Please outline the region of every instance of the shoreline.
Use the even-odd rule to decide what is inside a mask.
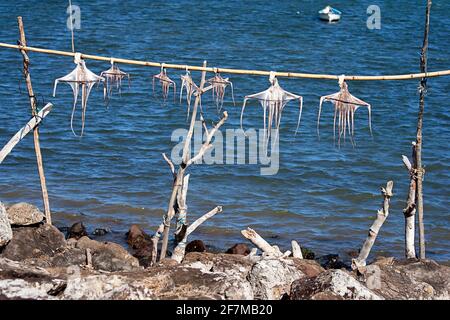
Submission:
[[[42,299],[47,300],[96,299],[164,299],[275,300],[336,300],[425,299],[450,299],[450,267],[431,260],[403,260],[390,257],[380,257],[368,265],[352,271],[350,266],[340,261],[337,255],[314,257],[313,253],[302,248],[304,259],[263,253],[259,254],[250,244],[244,243],[237,244],[225,252],[207,252],[203,241],[195,240],[188,243],[185,255],[180,263],[169,257],[152,265],[152,238],[136,225],[132,225],[126,236],[129,248],[110,242],[103,242],[90,239],[82,223],[75,223],[65,235],[55,227],[42,221],[42,214],[35,207],[21,203],[14,211],[10,210],[8,217],[23,221],[23,225],[12,224],[12,236],[10,240],[0,245],[0,299]]]

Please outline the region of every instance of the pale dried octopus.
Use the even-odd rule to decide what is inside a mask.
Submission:
[[[111,98],[114,90],[118,91],[119,95],[121,95],[122,84],[122,80],[126,78],[128,82],[128,86],[130,86],[130,76],[128,73],[121,71],[119,67],[115,63],[113,59],[111,59],[111,67],[107,70],[103,72],[99,75],[105,78],[104,85],[104,98],[107,105],[108,105]]]
[[[193,93],[199,91],[199,87],[196,85],[191,76],[190,72],[186,68],[186,73],[185,75],[181,75],[182,85],[181,83],[180,96],[180,103],[181,103],[183,95],[183,89],[184,87],[186,92],[187,112],[187,118],[189,118],[190,112],[190,107]]]
[[[334,105],[334,115],[333,136],[336,137],[336,130],[338,133],[338,147],[340,145],[342,135],[345,141],[347,131],[352,144],[355,145],[354,138],[354,114],[359,107],[368,107],[368,122],[370,133],[372,136],[371,117],[371,105],[365,102],[349,93],[348,86],[345,81],[345,76],[340,76],[339,81],[340,91],[333,94],[321,97],[320,102],[317,126],[317,133],[319,134],[320,119],[323,102],[332,102]],[[336,129],[336,119],[338,121],[338,125]]]
[[[227,86],[231,87],[232,98],[234,106],[235,104],[234,93],[233,85],[231,81],[229,81],[229,78],[224,78],[222,77],[217,69],[215,69],[215,76],[207,80],[207,83],[211,85],[212,87],[212,94],[216,104],[217,110],[220,114],[220,112],[223,106],[225,93]]]
[[[76,53],[74,58],[74,62],[77,66],[72,72],[65,76],[55,80],[53,96],[56,97],[56,89],[59,82],[68,83],[72,88],[74,97],[73,108],[71,116],[71,129],[74,135],[78,136],[75,132],[73,128],[73,121],[77,103],[80,87],[81,85],[81,91],[82,95],[81,99],[82,117],[82,125],[80,137],[83,136],[85,124],[85,116],[87,107],[87,103],[89,95],[94,85],[101,82],[105,82],[105,78],[97,75],[90,71],[86,66],[85,61],[81,57],[81,53]]]
[[[274,72],[271,72],[269,79],[271,86],[266,90],[255,94],[249,95],[245,97],[243,106],[242,108],[240,121],[242,131],[243,129],[243,116],[247,101],[250,99],[254,99],[258,100],[263,108],[264,126],[264,140],[267,151],[268,142],[271,137],[271,131],[274,126],[276,130],[275,142],[278,137],[278,133],[281,120],[282,112],[287,103],[293,100],[299,100],[299,114],[296,131],[297,134],[300,123],[302,113],[303,101],[303,97],[286,91],[280,86]]]
[[[174,94],[174,98],[175,100],[176,90],[176,83],[167,76],[167,72],[165,68],[164,69],[164,64],[161,65],[161,70],[159,74],[153,76],[153,91],[154,93],[155,85],[155,80],[158,79],[162,87],[162,91],[163,99],[166,100],[168,96],[170,88],[173,87]]]

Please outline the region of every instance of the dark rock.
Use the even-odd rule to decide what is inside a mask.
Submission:
[[[207,250],[205,244],[200,240],[194,240],[190,242],[186,245],[185,253],[193,252],[206,252]]]
[[[315,258],[315,253],[311,250],[307,248],[303,247],[301,248],[302,254],[304,259],[314,260]]]
[[[233,246],[226,251],[227,254],[231,254],[248,255],[250,252],[250,250],[247,244],[242,243],[238,243]]]
[[[79,239],[83,237],[88,235],[85,227],[83,223],[81,222],[77,222],[70,227],[67,238],[69,239],[72,238]]]
[[[112,272],[117,271],[132,271],[139,267],[139,261],[125,250],[122,246],[111,242],[104,242],[104,243],[89,239],[88,237],[83,237],[77,241],[76,248],[83,250],[90,249],[92,257],[92,266],[96,269],[108,271]]]
[[[111,232],[112,231],[108,228],[96,228],[92,234],[95,236],[103,236]]]
[[[63,234],[55,227],[45,223],[36,227],[28,227],[14,228],[13,233],[13,238],[3,251],[1,256],[12,260],[19,261],[30,258],[37,258],[44,255],[52,258],[56,253],[66,245],[66,242]]]
[[[132,225],[126,235],[127,237],[127,243],[134,249],[138,249],[142,247],[147,245],[151,241],[151,237],[147,234],[137,225]]]
[[[137,258],[141,266],[148,268],[151,264],[153,252],[153,243],[150,236],[143,231],[140,227],[136,225],[132,225],[127,233],[127,243],[134,249],[133,256]]]
[[[317,259],[321,266],[326,269],[340,269],[344,268],[346,269],[350,269],[350,266],[346,264],[339,259],[339,255],[335,254],[331,254],[323,256],[322,256]]]

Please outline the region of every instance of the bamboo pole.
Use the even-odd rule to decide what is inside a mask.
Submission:
[[[450,76],[450,70],[442,70],[440,71],[402,74],[396,75],[376,75],[372,76],[362,75],[345,75],[343,80],[350,81],[380,81],[407,80],[427,78],[446,76]],[[170,64],[164,63],[164,68],[172,69],[196,71],[217,72],[233,74],[261,76],[269,76],[271,71],[244,69],[222,68],[204,67],[181,64]],[[86,54],[82,54],[81,58],[85,60],[93,60],[110,62],[113,59],[116,63],[161,68],[163,63],[147,61],[108,57]],[[27,51],[55,55],[70,57],[74,57],[75,53],[71,52],[34,47],[14,45],[0,42],[0,47],[12,49],[21,49]],[[333,80],[339,80],[340,75],[319,74],[292,72],[275,72],[275,77],[298,78]]]
[[[25,78],[30,101],[31,111],[33,117],[37,116],[37,102],[34,93],[32,85],[31,78],[29,70],[29,58],[26,52],[22,47],[26,47],[26,40],[24,28],[23,21],[21,16],[17,17],[20,36],[20,44],[19,48],[21,53],[23,57],[23,73]],[[39,137],[39,130],[37,126],[33,130],[34,140],[34,144],[37,162],[38,172],[41,186],[45,217],[46,217],[46,222],[51,225],[52,224],[50,208],[47,189],[42,157],[40,146]]]
[[[427,89],[427,78],[423,77],[420,82],[420,91],[419,108],[417,128],[416,147],[417,182],[417,208],[419,232],[419,255],[421,259],[426,259],[425,248],[425,235],[423,217],[424,214],[423,209],[423,181],[424,171],[422,163],[422,139],[423,117],[425,100],[425,96]],[[420,67],[422,73],[427,73],[427,61],[428,41],[430,25],[430,15],[432,0],[427,0],[427,4],[425,18],[425,26],[423,44],[421,52]]]

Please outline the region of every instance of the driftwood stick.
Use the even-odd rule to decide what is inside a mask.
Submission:
[[[187,163],[190,157],[190,150],[192,137],[196,119],[197,115],[198,108],[201,98],[201,94],[196,96],[192,114],[191,121],[188,133],[186,137],[185,143],[183,149],[183,153],[182,162],[178,170],[177,175],[174,182],[171,195],[169,202],[167,213],[164,217],[164,221],[163,240],[161,250],[160,259],[164,258],[166,254],[170,229],[170,225],[171,221],[175,214],[175,206],[178,193],[184,177],[185,171],[187,167]],[[199,89],[202,90],[206,81],[206,71],[202,71],[201,83],[200,84]],[[207,62],[205,60],[202,67],[206,67]]]
[[[417,181],[415,161],[415,142],[413,142],[412,152],[413,154],[412,158],[414,162],[412,165],[407,157],[403,155],[402,158],[404,164],[408,171],[410,176],[410,180],[408,196],[405,209],[403,211],[405,218],[405,255],[407,259],[416,258],[415,245],[415,228],[416,198],[416,193]]]
[[[381,188],[384,199],[383,204],[383,208],[380,210],[378,210],[377,217],[369,230],[368,236],[362,248],[358,257],[352,260],[352,267],[354,270],[358,268],[366,265],[366,260],[370,253],[380,229],[385,221],[389,214],[389,206],[390,198],[392,197],[393,181],[389,181],[386,186]]]
[[[188,236],[193,232],[204,222],[218,213],[221,213],[224,209],[220,206],[218,206],[201,217],[197,219],[194,223],[187,228],[185,235],[182,241],[178,244],[174,250],[172,257],[172,259],[176,260],[179,264],[182,261],[185,255],[185,249]]]
[[[32,130],[49,114],[53,106],[49,103],[34,117],[12,137],[8,143],[4,146],[0,152],[0,165],[7,156],[20,141]]]
[[[190,174],[187,174],[184,178],[182,188],[178,194],[177,201],[178,206],[177,209],[176,230],[175,234],[175,238],[183,240],[185,237],[186,232],[187,214],[187,190],[188,192]]]
[[[423,118],[425,102],[425,97],[427,90],[427,78],[425,77],[420,80],[419,92],[420,96],[419,101],[419,108],[417,125],[416,144],[416,167],[417,171],[416,202],[418,216],[419,236],[419,254],[421,259],[426,259],[425,248],[425,236],[423,216],[423,183],[424,171],[422,163],[422,140]],[[428,42],[430,26],[430,14],[432,2],[431,0],[427,0],[425,19],[425,23],[423,43],[421,51],[420,64],[421,73],[427,73],[427,62]]]
[[[45,217],[48,224],[52,224],[51,215],[45,176],[44,171],[42,156],[40,147],[39,136],[39,131],[38,127],[34,127],[33,133],[34,135],[34,144],[37,162],[38,172],[40,179],[44,208]],[[29,97],[30,101],[32,117],[37,115],[37,100],[34,93],[32,85],[31,78],[29,70],[29,58],[25,50],[21,49],[20,51],[23,57],[23,74],[25,78]],[[22,17],[17,17],[20,36],[20,46],[26,47],[27,45]]]
[[[224,123],[227,119],[228,118],[228,114],[225,110],[221,119],[208,133],[205,141],[199,151],[197,155],[192,158],[187,162],[187,166],[189,166],[199,160],[201,160],[204,155],[206,151],[212,147],[211,141],[214,136],[216,132]]]
[[[153,235],[151,240],[152,240],[153,245],[152,250],[152,258],[151,265],[153,265],[155,264],[157,259],[158,243],[161,236],[164,230],[164,223],[161,223],[158,228],[154,235]]]
[[[241,232],[244,237],[265,253],[270,254],[275,256],[279,256],[281,252],[272,246],[265,240],[254,230],[250,228],[247,228],[247,230],[242,230]]]
[[[164,159],[168,164],[173,175],[176,176],[175,166],[174,166],[173,162],[169,159],[165,153],[162,153],[162,155]]]
[[[303,259],[303,257],[300,245],[294,240],[291,241],[293,257],[296,258]]]

